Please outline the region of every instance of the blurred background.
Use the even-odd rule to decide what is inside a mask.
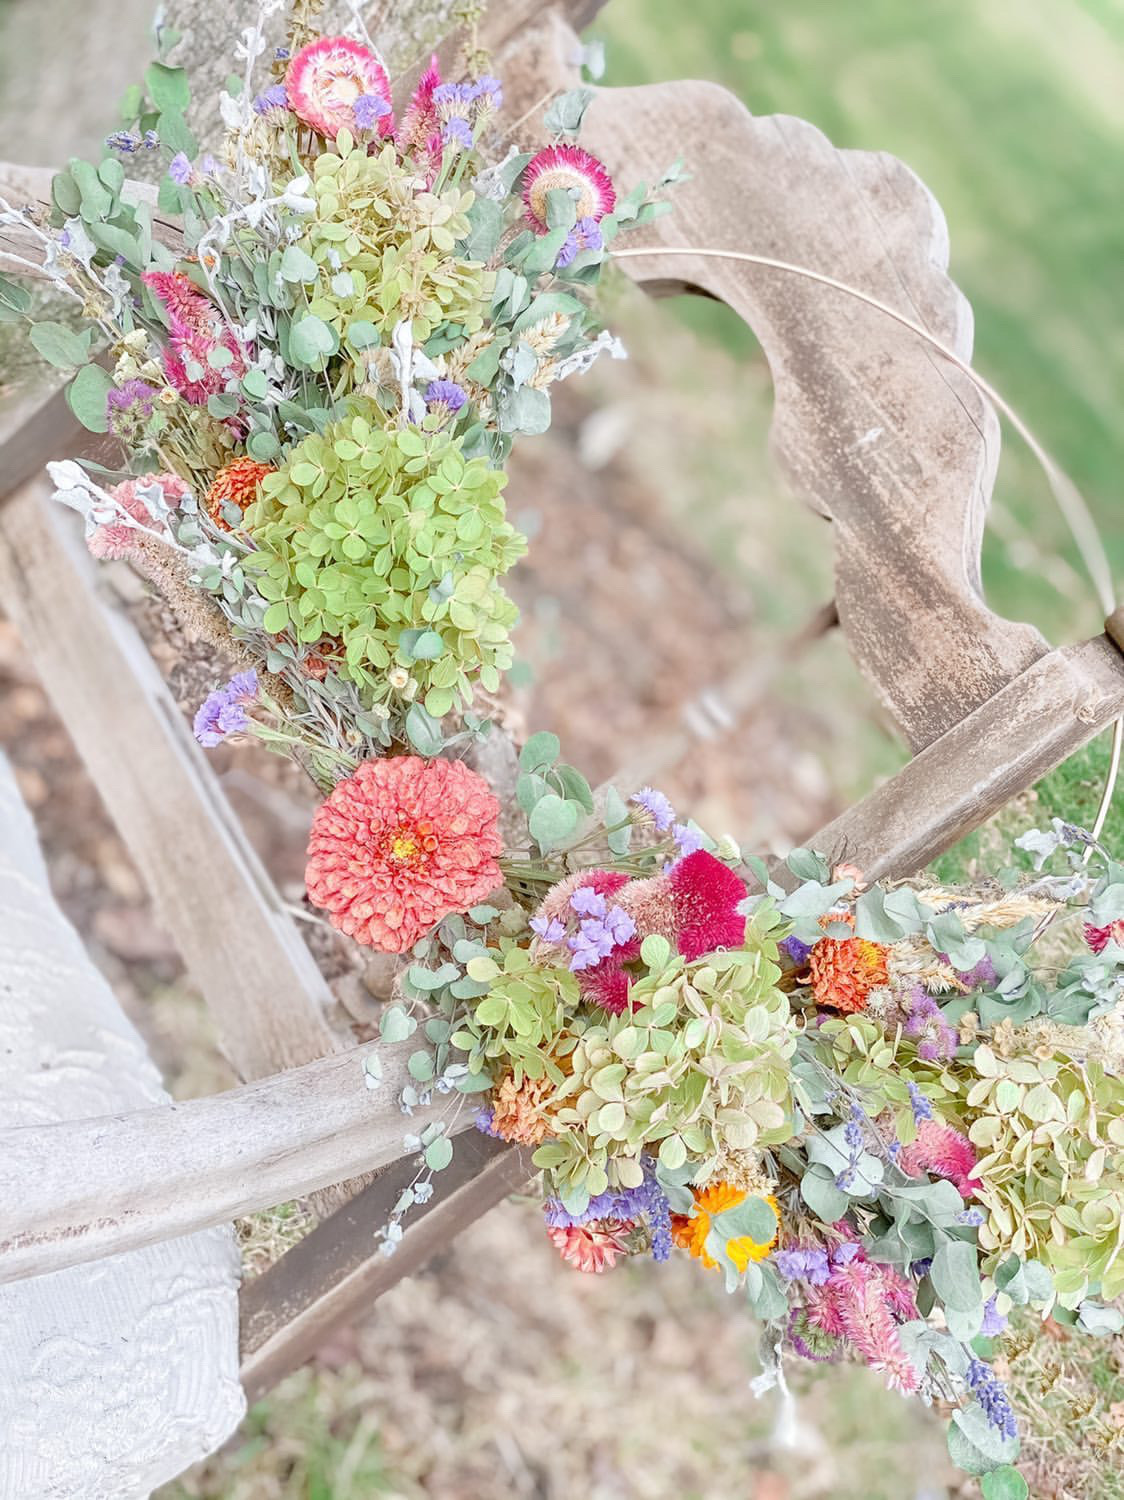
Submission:
[[[567,388],[548,436],[526,442],[513,466],[508,504],[533,546],[512,582],[524,611],[516,685],[530,725],[560,733],[569,758],[600,779],[643,750],[654,779],[715,834],[730,830],[748,848],[782,852],[902,763],[904,751],[838,639],[826,637],[784,673],[774,692],[723,734],[691,705],[723,693],[832,596],[829,533],[773,476],[766,454],[771,382],[752,335],[722,306],[685,299],[653,304],[624,283],[609,285],[604,313],[632,354]],[[164,1492],[161,1500],[352,1500],[372,1495],[478,1500],[501,1496],[721,1500],[932,1500],[957,1493],[938,1424],[851,1368],[801,1375],[796,1451],[777,1446],[771,1408],[753,1402],[754,1327],[697,1267],[628,1265],[606,1278],[581,1277],[557,1263],[530,1204],[505,1204],[258,1406],[229,1450]],[[1124,396],[1124,227],[1119,188],[1124,131],[1124,2],[1115,0],[713,0],[610,0],[589,33],[607,44],[606,85],[703,76],[731,87],[755,113],[794,113],[815,122],[839,146],[888,151],[907,161],[934,191],[949,221],[953,274],[976,311],[976,365],[1010,399],[1083,490],[1100,524],[1118,577],[1124,570],[1119,407]],[[174,952],[10,629],[0,617],[0,733],[43,834],[56,890],[182,1098],[231,1082]],[[0,0],[0,117],[7,158],[49,164],[96,151],[121,92],[149,60],[150,0]],[[1091,1361],[1048,1338],[1012,1356],[1008,1374],[1037,1420],[1024,1467],[1036,1496],[1124,1497],[1118,1441],[1124,1419],[1121,1341],[1099,1344]],[[1014,439],[1005,445],[982,566],[989,602],[1061,643],[1100,629],[1096,603],[1041,475]],[[298,900],[308,807],[250,751],[216,752],[226,787],[283,888]],[[1108,755],[1095,745],[938,863],[948,879],[986,871],[1012,834],[1055,812],[1091,822]],[[242,1226],[251,1273],[272,1258],[309,1223],[299,1203]],[[0,398],[28,375],[25,348],[0,345]],[[162,659],[175,690],[193,707],[181,663]],[[153,608],[138,598],[135,609],[161,656]],[[1119,809],[1105,832],[1110,846],[1124,847]],[[703,731],[684,754],[683,723]]]

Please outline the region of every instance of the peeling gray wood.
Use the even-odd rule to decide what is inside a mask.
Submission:
[[[189,1233],[301,1196],[412,1154],[403,1141],[440,1118],[453,1134],[471,1126],[474,1110],[461,1096],[445,1097],[410,1117],[402,1114],[397,1097],[410,1079],[406,1065],[410,1045],[391,1048],[375,1042],[215,1096],[54,1124],[0,1130],[0,1283],[38,1275]],[[377,1048],[385,1078],[375,1091],[366,1086],[362,1061]]]
[[[0,594],[34,668],[47,689],[152,894],[161,918],[216,1018],[224,1051],[242,1077],[259,1077],[302,1063],[347,1044],[326,1018],[334,1005],[331,993],[262,866],[244,838],[218,784],[136,632],[122,616],[102,606],[89,559],[63,543],[64,517],[44,480],[27,485],[5,506],[0,533]]]

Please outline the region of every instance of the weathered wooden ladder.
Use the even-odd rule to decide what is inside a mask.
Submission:
[[[242,1293],[242,1380],[251,1397],[306,1360],[335,1324],[363,1313],[378,1295],[527,1178],[526,1158],[469,1132],[429,1206],[414,1211],[399,1252],[387,1259],[373,1240],[409,1171],[396,1095],[405,1075],[401,1056],[389,1052],[384,1085],[369,1093],[352,1036],[337,1023],[332,994],[240,831],[220,789],[133,629],[104,603],[85,559],[50,504],[42,464],[86,443],[57,392],[16,412],[0,433],[0,599],[134,857],[193,980],[205,997],[243,1086],[221,1096],[0,1133],[0,1281],[30,1277],[200,1229],[380,1169],[379,1173]],[[762,344],[775,381],[774,451],[795,490],[832,523],[839,628],[915,754],[903,770],[808,841],[828,854],[856,860],[871,877],[912,873],[1124,712],[1124,656],[1108,635],[1052,650],[1033,627],[999,618],[983,603],[978,572],[981,536],[999,452],[998,419],[971,382],[904,328],[838,291],[794,276],[725,260],[651,255],[620,263],[653,293],[687,288],[724,300],[746,321]],[[947,274],[946,226],[933,198],[907,167],[887,155],[837,150],[810,124],[789,117],[754,118],[726,90],[702,82],[598,90],[582,138],[624,180],[659,177],[672,139],[694,173],[646,244],[744,249],[819,270],[902,310],[967,360],[971,354],[972,314]],[[599,7],[589,0],[506,1],[484,25],[513,120],[574,80],[575,29]],[[42,174],[0,168],[0,185],[44,198]]]

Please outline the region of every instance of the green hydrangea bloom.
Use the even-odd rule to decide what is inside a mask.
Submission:
[[[643,952],[648,974],[634,983],[630,997],[640,1008],[617,1016],[578,1017],[571,1025],[578,1041],[568,1061],[570,1075],[547,1104],[561,1134],[541,1147],[533,1160],[549,1171],[562,1197],[599,1193],[636,1178],[640,1154],[654,1151],[670,1171],[691,1159],[705,1178],[723,1154],[783,1143],[793,1135],[789,1069],[798,1035],[787,997],[777,988],[776,942],[750,924],[744,948],[717,952],[690,962],[672,955],[664,938],[647,938]]]
[[[976,1048],[973,1061],[978,1080],[968,1093],[969,1137],[981,1155],[977,1170],[984,1186],[977,1197],[988,1218],[979,1235],[990,1268],[1011,1253],[1041,1260],[1052,1272],[1060,1302],[1074,1308],[1091,1292],[1110,1300],[1124,1294],[1124,1081],[1108,1073],[1101,1062],[1062,1055],[1000,1057],[987,1045]]]
[[[495,273],[453,254],[455,244],[471,231],[467,215],[475,196],[463,188],[418,193],[416,174],[400,162],[391,143],[371,157],[342,132],[335,149],[316,158],[311,190],[317,204],[299,246],[321,267],[320,277],[310,294],[309,311],[333,327],[342,341],[357,352],[375,342],[386,342],[399,320],[410,320],[415,340],[423,344],[440,324],[456,324],[467,337],[481,328],[490,305]]]
[[[476,680],[493,692],[513,656],[509,633],[518,612],[496,581],[525,551],[525,541],[506,520],[501,492],[507,477],[480,458],[464,459],[459,440],[415,427],[385,428],[357,414],[301,441],[280,469],[263,480],[258,498],[246,513],[246,525],[259,550],[246,560],[268,605],[263,628],[276,636],[291,630],[302,642],[320,642],[339,674],[361,686],[367,703],[381,701],[390,695],[385,673],[395,666],[407,668],[419,684],[427,711],[440,719],[459,700],[467,705]]]

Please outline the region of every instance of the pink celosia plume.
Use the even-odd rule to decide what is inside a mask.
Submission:
[[[930,1172],[952,1181],[964,1198],[971,1198],[983,1186],[975,1173],[977,1158],[974,1148],[967,1137],[953,1127],[935,1118],[923,1120],[918,1124],[916,1139],[903,1149],[898,1158],[899,1165],[912,1177]]]
[[[183,272],[145,272],[141,279],[165,309],[168,320],[168,339],[163,356],[164,371],[169,382],[190,405],[205,405],[209,396],[222,392],[230,378],[241,378],[246,369],[245,351],[215,305]],[[231,361],[220,370],[209,364],[209,355],[221,346],[231,354]]]

